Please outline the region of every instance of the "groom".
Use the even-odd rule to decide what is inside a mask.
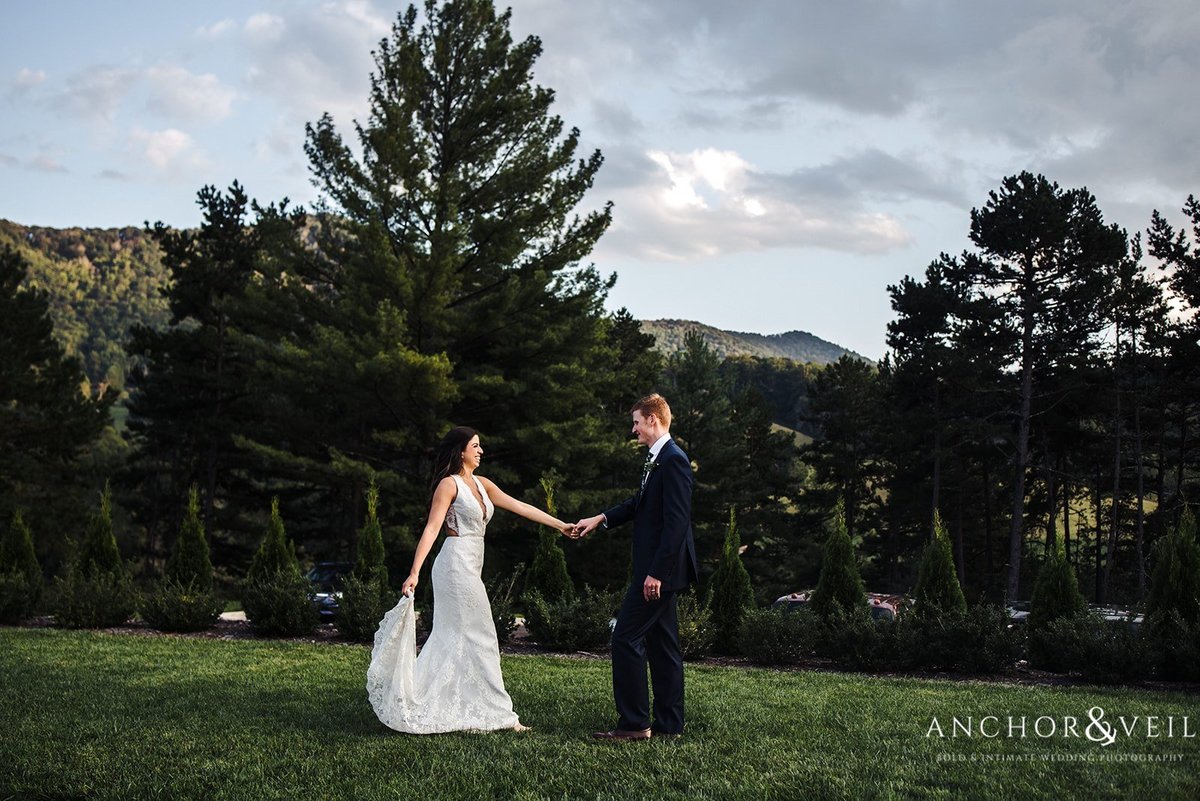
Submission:
[[[698,570],[691,521],[691,507],[693,478],[689,459],[670,436],[671,411],[665,399],[656,393],[640,399],[632,409],[633,432],[639,443],[649,448],[638,492],[624,502],[596,516],[578,521],[573,536],[584,537],[599,526],[606,528],[634,521],[632,582],[618,615],[612,639],[613,690],[619,719],[615,730],[593,734],[597,739],[613,741],[644,740],[656,735],[679,736],[684,728],[684,682],[682,656],[679,643],[676,595],[697,579]],[[654,718],[652,730],[646,670],[648,660],[654,695]]]

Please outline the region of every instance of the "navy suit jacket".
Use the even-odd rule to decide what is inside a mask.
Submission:
[[[699,578],[691,518],[693,475],[689,459],[673,439],[669,439],[660,451],[643,489],[622,503],[604,512],[608,527],[613,527],[630,521],[634,522],[632,565],[632,576],[635,586],[640,586],[648,575],[662,581],[664,591],[680,591]]]

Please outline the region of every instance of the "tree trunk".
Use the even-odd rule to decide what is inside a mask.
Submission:
[[[1060,490],[1063,503],[1063,512],[1064,516],[1063,527],[1063,534],[1064,552],[1068,562],[1072,562],[1070,531],[1070,494],[1071,486],[1065,477],[1065,466],[1063,457],[1060,457],[1060,464],[1061,472],[1064,476]]]
[[[965,458],[960,456],[959,463],[959,476],[957,498],[957,510],[954,537],[954,548],[958,578],[960,583],[965,589],[966,583],[965,570],[964,545],[965,486],[967,482],[968,472]]]
[[[1105,578],[1103,554],[1103,517],[1101,488],[1102,484],[1101,467],[1097,461],[1094,489],[1094,515],[1095,523],[1094,527],[1095,543],[1095,586],[1094,599],[1096,604],[1105,604]]]
[[[1180,429],[1176,482],[1173,503],[1175,513],[1174,526],[1178,525],[1179,516],[1182,511],[1182,494],[1184,486],[1188,431],[1188,412],[1186,404],[1181,404]]]
[[[1056,547],[1057,531],[1056,519],[1057,513],[1057,484],[1051,456],[1047,453],[1046,460],[1047,506],[1047,518],[1045,551],[1047,555]]]
[[[993,545],[991,489],[987,457],[981,458],[984,511],[984,531],[986,562],[985,562],[989,588],[996,575],[995,574],[994,549]]]
[[[1115,423],[1114,427],[1115,435],[1114,461],[1111,504],[1110,513],[1110,529],[1104,571],[1104,585],[1106,592],[1110,585],[1111,573],[1114,560],[1118,535],[1120,503],[1120,484],[1122,457],[1121,441],[1122,437],[1121,404],[1121,393],[1119,387],[1116,396]]]
[[[1020,409],[1019,413],[1010,527],[1008,570],[1005,599],[1009,604],[1019,599],[1021,559],[1023,546],[1025,497],[1025,475],[1028,463],[1030,421],[1032,401],[1033,337],[1034,321],[1032,308],[1026,302],[1023,314],[1024,318],[1022,338],[1022,363],[1020,393]],[[1027,274],[1032,271],[1032,264],[1027,269]]]
[[[1135,372],[1134,377],[1133,409],[1134,435],[1134,456],[1136,468],[1136,521],[1135,540],[1138,580],[1138,602],[1144,601],[1147,590],[1147,580],[1144,550],[1144,472],[1143,449],[1140,409],[1142,400],[1140,390],[1140,373],[1138,373],[1136,337],[1134,343]]]
[[[942,449],[942,434],[940,422],[939,397],[939,389],[936,377],[933,384],[934,404],[934,429],[932,479],[932,489],[929,536],[927,542],[934,542],[935,535],[934,520],[938,514],[940,503],[941,475]]]
[[[1157,527],[1157,533],[1160,538],[1166,535],[1167,527],[1165,516],[1166,507],[1165,492],[1165,476],[1167,468],[1165,456],[1166,446],[1166,417],[1165,412],[1159,414],[1159,424],[1157,443],[1157,463],[1156,494],[1158,505],[1158,511],[1156,515]]]

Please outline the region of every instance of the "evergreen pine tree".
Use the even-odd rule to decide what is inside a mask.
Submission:
[[[914,593],[916,614],[924,616],[936,616],[947,613],[965,613],[968,607],[955,569],[950,542],[939,512],[935,511],[933,540],[927,545],[919,567],[918,577]]]
[[[738,634],[745,614],[754,608],[754,598],[749,575],[741,559],[741,545],[735,510],[731,506],[721,560],[711,580],[709,595],[709,605],[712,611],[712,621],[716,629],[715,648],[728,654],[736,651]]]
[[[367,518],[359,533],[356,565],[353,571],[356,577],[364,581],[380,576],[386,586],[388,574],[385,562],[385,553],[381,528],[378,518],[378,509],[379,493],[374,477],[372,477],[367,491]]]
[[[820,577],[809,603],[814,612],[822,617],[827,617],[839,610],[848,613],[867,610],[867,599],[857,564],[853,545],[847,532],[843,500],[838,500],[828,538],[824,547],[824,557]]]
[[[33,544],[31,532],[20,510],[13,511],[10,525],[0,537],[0,573],[19,573],[27,580],[40,586],[42,582],[42,573]]]
[[[248,571],[247,580],[251,582],[265,582],[280,576],[299,575],[299,567],[294,545],[287,537],[280,513],[278,496],[272,499],[270,519],[264,537]]]
[[[199,591],[211,591],[213,584],[213,571],[203,525],[199,517],[198,487],[194,484],[189,491],[185,515],[174,551],[167,563],[165,573],[166,577],[181,585],[190,586]]]
[[[1174,613],[1185,623],[1194,626],[1200,625],[1200,546],[1196,539],[1196,520],[1190,508],[1184,507],[1176,530],[1161,541],[1158,545],[1146,611],[1146,617],[1153,622],[1164,621]]]
[[[106,481],[99,508],[90,521],[65,576],[56,579],[51,606],[57,622],[62,625],[77,628],[93,628],[119,625],[125,622],[136,607],[136,597],[127,572],[122,561],[113,531],[110,487]]]
[[[566,564],[565,555],[559,543],[560,536],[558,532],[542,527],[539,531],[539,542],[526,582],[527,592],[536,591],[544,599],[551,604],[566,600],[572,600],[575,596],[574,587]],[[544,476],[540,480],[547,510],[553,516],[557,515],[555,495],[556,484],[553,478]]]
[[[1028,625],[1031,630],[1041,629],[1056,620],[1081,615],[1086,611],[1086,601],[1080,590],[1074,568],[1066,558],[1064,545],[1060,537],[1039,570],[1032,595]]]
[[[381,528],[378,518],[378,490],[373,476],[367,491],[367,518],[359,533],[356,565],[351,575],[346,577],[336,616],[336,624],[342,635],[354,641],[365,642],[372,640],[380,620],[395,603],[396,595],[389,586]]]
[[[451,420],[489,433],[489,448],[505,454],[506,482],[531,487],[546,469],[585,471],[593,486],[612,487],[589,457],[614,454],[603,394],[617,379],[621,363],[609,342],[604,300],[611,283],[584,262],[612,219],[608,205],[591,211],[582,205],[602,162],[600,153],[581,153],[579,134],[551,112],[555,93],[532,82],[542,43],[534,37],[513,41],[509,12],[498,13],[491,0],[455,0],[406,9],[376,51],[367,114],[351,127],[325,115],[307,128],[306,154],[320,196],[309,237],[301,245],[272,256],[263,293],[276,307],[257,344],[267,351],[256,363],[253,394],[269,397],[280,411],[234,440],[275,486],[289,486],[288,505],[313,510],[299,520],[335,520],[348,536],[359,521],[323,511],[348,509],[369,473],[386,464],[382,478],[399,524],[412,528],[427,512],[421,477],[428,474],[428,447]],[[526,558],[522,540],[500,536],[495,541],[506,557]],[[330,537],[329,527],[309,524],[314,537]],[[517,524],[500,518],[498,533]]]
[[[171,556],[168,560],[164,575],[142,598],[139,606],[142,616],[151,626],[166,631],[197,631],[211,626],[220,614],[223,604],[213,591],[213,571],[203,525],[199,518],[199,490],[194,484],[189,490],[184,519]]]
[[[301,572],[293,543],[287,538],[280,512],[278,498],[273,498],[270,520],[259,549],[255,555],[243,587],[243,604],[248,620],[258,634],[292,636],[310,633],[318,622],[318,613],[311,600],[311,586]]]
[[[43,581],[41,568],[37,560],[30,531],[20,511],[15,510],[8,528],[0,534],[0,622],[18,622],[29,614],[40,598]]]
[[[100,507],[91,519],[80,544],[74,565],[76,570],[84,575],[113,574],[124,574],[124,568],[113,530],[111,507],[111,493],[110,486],[107,481],[101,496]]]

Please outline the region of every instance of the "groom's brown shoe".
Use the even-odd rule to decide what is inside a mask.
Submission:
[[[621,742],[640,740],[647,740],[651,738],[651,729],[639,730],[629,730],[615,729],[610,731],[593,733],[593,738],[604,741]]]

